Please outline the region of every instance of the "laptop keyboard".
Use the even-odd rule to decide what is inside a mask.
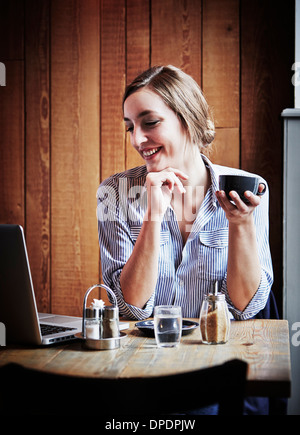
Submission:
[[[40,324],[41,329],[41,333],[43,336],[58,333],[75,330],[77,328],[73,328],[60,326],[48,324]]]

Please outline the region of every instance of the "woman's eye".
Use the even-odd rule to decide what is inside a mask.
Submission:
[[[156,126],[159,122],[159,120],[150,120],[148,121],[144,121],[142,126],[140,127],[145,128],[152,128]],[[134,129],[134,126],[127,125],[126,127],[126,131],[130,133],[133,133]]]
[[[146,120],[145,125],[149,127],[153,127],[159,123],[159,122],[158,120],[154,120],[152,121],[147,121]]]

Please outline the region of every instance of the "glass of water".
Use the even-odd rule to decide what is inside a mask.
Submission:
[[[162,305],[160,306],[155,306],[154,311],[154,328],[155,336],[158,347],[174,347],[178,346],[181,338],[182,330],[182,319],[181,306],[176,306]]]

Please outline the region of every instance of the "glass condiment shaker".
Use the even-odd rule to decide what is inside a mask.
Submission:
[[[105,308],[103,311],[103,323],[102,336],[99,338],[114,338],[119,337],[119,316],[118,307],[112,307],[110,306]]]
[[[85,334],[87,339],[93,339],[97,340],[100,338],[101,330],[100,332],[101,320],[101,313],[99,309],[91,307],[89,307],[85,309]]]
[[[229,313],[226,301],[225,300],[225,296],[223,293],[217,292],[217,287],[215,287],[215,292],[206,295],[201,308],[200,317],[200,330],[202,338],[203,343],[208,344],[223,344],[227,342],[229,337],[230,329],[230,324]]]

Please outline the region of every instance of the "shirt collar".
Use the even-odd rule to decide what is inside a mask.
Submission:
[[[216,196],[216,191],[220,190],[219,189],[219,172],[217,167],[209,160],[207,156],[201,154],[201,156],[206,167],[209,169],[211,178],[211,184],[213,201],[213,205],[216,207],[218,203]]]

